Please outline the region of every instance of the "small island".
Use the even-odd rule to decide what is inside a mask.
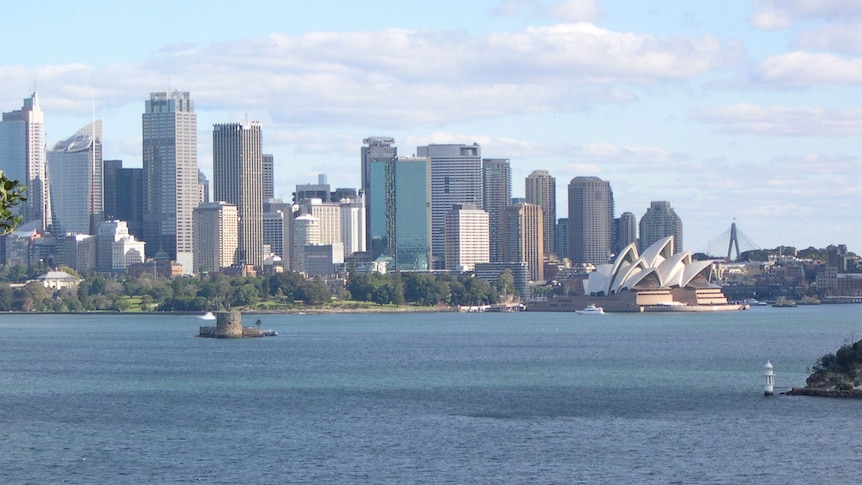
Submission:
[[[853,343],[846,343],[835,353],[829,353],[818,359],[812,370],[811,375],[807,378],[805,388],[793,388],[787,394],[796,395],[834,397],[853,397],[858,398],[862,397],[862,339]]]
[[[199,329],[199,337],[216,338],[245,338],[254,337],[277,336],[277,332],[270,330],[260,330],[260,319],[256,323],[257,328],[247,327],[242,326],[241,312],[236,311],[229,312],[220,312],[216,313],[216,326],[204,326]]]

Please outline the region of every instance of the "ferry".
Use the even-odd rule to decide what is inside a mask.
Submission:
[[[199,319],[206,320],[216,320],[216,316],[211,312],[207,312],[203,314],[198,316]]]

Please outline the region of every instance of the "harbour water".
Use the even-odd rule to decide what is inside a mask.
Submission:
[[[827,305],[787,309],[765,308],[713,314],[615,314],[592,316],[558,313],[283,315],[246,316],[281,334],[275,338],[228,340],[194,338],[202,321],[188,315],[0,315],[0,482],[5,483],[848,483],[855,483],[862,461],[858,448],[862,401],[762,395],[762,368],[768,358],[775,365],[777,393],[803,384],[809,368],[818,357],[862,336],[857,305]]]

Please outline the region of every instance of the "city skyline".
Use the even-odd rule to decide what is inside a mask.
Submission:
[[[483,157],[511,159],[514,196],[522,196],[520,181],[534,170],[546,170],[557,179],[557,217],[566,217],[565,187],[574,176],[596,176],[613,184],[617,212],[643,213],[653,200],[669,200],[686,224],[686,250],[722,254],[728,241],[715,241],[734,221],[759,247],[859,245],[862,233],[855,208],[860,200],[853,183],[859,162],[861,111],[854,103],[862,74],[858,36],[862,8],[846,1],[695,3],[684,2],[502,1],[444,2],[402,9],[392,2],[330,2],[317,6],[262,1],[253,9],[227,17],[194,5],[159,2],[118,7],[101,1],[42,10],[25,3],[10,7],[0,38],[9,48],[0,67],[2,111],[19,109],[24,98],[38,91],[48,148],[61,141],[96,116],[104,121],[104,158],[124,160],[125,167],[141,167],[140,101],[150,92],[180,90],[192,92],[198,117],[198,155],[200,167],[212,179],[211,124],[257,119],[264,125],[264,150],[275,155],[275,196],[287,200],[294,185],[312,182],[316,173],[339,174],[334,186],[360,187],[361,175],[355,152],[365,136],[392,136],[405,156],[418,146],[446,143],[480,144]],[[129,43],[121,41],[154,9],[168,9],[173,13]],[[35,17],[43,20],[52,35],[33,36],[25,33]],[[99,29],[78,29],[84,23],[99,25]]]

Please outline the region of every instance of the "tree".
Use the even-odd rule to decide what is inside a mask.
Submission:
[[[26,188],[18,180],[11,180],[6,177],[2,170],[0,170],[0,235],[4,235],[12,232],[17,225],[21,223],[23,216],[16,216],[11,209],[27,199],[23,195]]]

